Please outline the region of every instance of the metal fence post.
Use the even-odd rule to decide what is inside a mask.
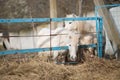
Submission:
[[[104,19],[100,18],[98,20],[98,26],[97,24],[98,30],[97,29],[98,33],[98,36],[97,34],[98,40],[98,57],[101,58],[103,57],[103,49],[102,51],[103,47],[102,49],[103,45],[103,38],[102,40],[103,36],[102,32],[103,30],[103,20]]]

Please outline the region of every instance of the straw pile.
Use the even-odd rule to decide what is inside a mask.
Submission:
[[[86,56],[86,61],[83,62],[85,63],[81,63],[76,65],[59,65],[55,64],[52,62],[48,62],[46,58],[47,57],[40,57],[36,56],[32,58],[31,58],[26,62],[22,62],[18,64],[16,61],[11,61],[9,60],[5,61],[5,59],[0,59],[0,80],[120,80],[120,61],[112,60],[98,59],[97,57],[91,58],[88,56]]]

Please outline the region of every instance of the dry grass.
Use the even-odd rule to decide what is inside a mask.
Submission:
[[[47,60],[45,56],[43,57],[45,58],[36,56],[30,59],[26,62],[23,62],[19,64],[14,61],[7,60],[9,61],[6,62],[5,60],[3,64],[3,59],[0,60],[0,80],[120,80],[120,62],[115,60],[111,60],[99,59],[97,57],[91,58],[90,57],[86,55],[86,61],[84,63],[75,65],[57,65],[52,62],[47,62]]]

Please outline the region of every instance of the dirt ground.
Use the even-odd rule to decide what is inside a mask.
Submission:
[[[25,59],[23,55],[23,59],[20,55],[19,57],[14,55],[14,58],[13,55],[8,55],[7,57],[5,56],[0,57],[0,80],[120,80],[120,61],[116,61],[115,59],[112,60],[100,59],[96,57],[90,58],[92,57],[86,56],[85,55],[86,59],[83,63],[81,63],[74,65],[62,65],[64,64],[59,65],[52,62],[48,62],[46,56],[41,57],[32,55],[26,58]]]

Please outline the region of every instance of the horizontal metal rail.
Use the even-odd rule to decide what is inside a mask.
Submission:
[[[81,21],[92,20],[96,20],[100,18],[97,17],[79,17],[75,18],[23,18],[9,19],[0,19],[0,23],[23,23],[28,22],[26,23],[31,22],[52,22],[50,21],[54,22],[67,21]]]
[[[120,6],[120,4],[110,4],[108,5],[102,5],[94,7],[98,9],[99,8],[113,7],[117,7]]]
[[[95,14],[97,18],[98,16],[98,10],[101,8],[107,8],[114,7],[118,7],[119,6],[120,8],[120,4],[107,4],[109,5],[105,5],[95,6]]]
[[[26,49],[16,50],[12,50],[0,51],[0,55],[14,54],[18,53],[25,54],[23,53],[28,53],[41,52],[49,51],[53,50],[51,51],[63,50],[67,50],[68,48],[68,46],[61,46],[59,47],[44,48],[40,48]],[[94,44],[89,44],[91,45],[80,45],[79,48],[85,48],[92,47],[96,47],[98,45]]]

